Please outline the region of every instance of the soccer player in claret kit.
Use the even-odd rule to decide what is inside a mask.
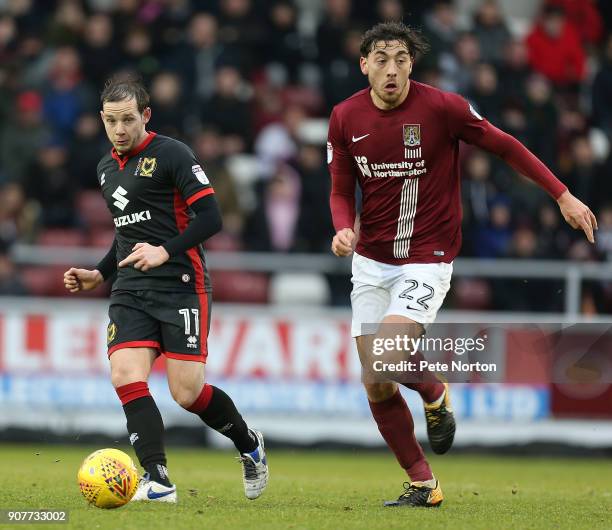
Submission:
[[[130,441],[145,472],[133,500],[138,501],[177,502],[176,488],[169,479],[163,440],[164,427],[160,413],[149,391],[147,381],[156,356],[165,355],[169,388],[174,399],[180,406],[200,417],[205,424],[231,439],[240,454],[245,494],[250,500],[259,497],[267,486],[268,470],[262,434],[248,427],[229,396],[223,390],[205,383],[205,367],[211,304],[211,290],[201,243],[221,229],[221,218],[212,187],[201,165],[190,148],[177,140],[145,131],[151,115],[148,93],[138,80],[130,77],[113,77],[106,84],[101,96],[101,115],[112,149],[98,163],[97,174],[102,192],[115,223],[116,233],[112,248],[94,270],[72,268],[64,274],[64,283],[71,292],[93,289],[117,273],[110,300],[107,342],[112,381],[125,412]]]
[[[347,256],[354,252],[352,263],[352,331],[365,373],[371,370],[370,338],[387,325],[403,326],[415,337],[424,333],[425,326],[433,322],[450,286],[452,263],[461,246],[461,218],[459,156],[460,140],[475,145],[498,156],[520,173],[534,181],[556,200],[565,219],[572,227],[582,229],[592,244],[597,222],[589,208],[571,194],[563,184],[529,151],[516,139],[496,128],[476,112],[464,98],[409,79],[415,56],[426,51],[427,46],[418,33],[399,22],[377,24],[363,35],[360,66],[370,85],[334,107],[330,120],[327,149],[327,158],[332,181],[330,204],[336,233],[332,242],[332,251],[338,256]],[[398,389],[398,383],[419,392],[424,402],[429,442],[434,453],[443,454],[449,450],[454,440],[455,422],[449,399],[448,386],[431,373],[420,374],[420,378],[408,381],[390,373],[384,380],[376,381],[363,377],[372,414],[383,437],[410,479],[404,486],[405,490],[397,500],[385,502],[386,506],[439,506],[443,499],[442,491],[415,437],[412,415]],[[355,233],[355,186],[358,181],[363,196],[358,242]],[[423,359],[422,353],[413,351],[413,360]]]

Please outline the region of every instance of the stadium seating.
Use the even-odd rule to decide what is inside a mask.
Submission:
[[[273,276],[270,287],[270,299],[271,303],[279,305],[324,305],[329,303],[330,297],[329,287],[325,279],[321,274],[313,273],[281,273]]]
[[[42,231],[38,236],[37,243],[42,246],[58,246],[73,247],[84,246],[86,242],[85,235],[80,230],[74,229],[67,229],[53,228]]]
[[[100,229],[113,228],[112,219],[105,202],[104,198],[98,190],[86,190],[79,193],[76,200],[78,214],[82,221],[90,230],[94,231]]]

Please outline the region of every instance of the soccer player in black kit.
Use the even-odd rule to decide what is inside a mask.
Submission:
[[[239,452],[243,468],[243,480],[246,498],[255,499],[262,494],[268,482],[268,467],[261,433],[248,427],[229,396],[220,389],[205,383],[205,367],[210,316],[211,289],[201,243],[221,229],[221,216],[212,187],[201,165],[190,148],[177,140],[145,131],[151,116],[147,91],[137,79],[117,76],[108,80],[101,95],[101,117],[113,148],[96,166],[99,183],[117,229],[112,248],[94,270],[71,268],[64,275],[65,286],[71,292],[93,289],[115,275],[110,301],[107,339],[112,381],[125,412],[130,441],[145,472],[133,500],[177,502],[176,488],[169,479],[163,440],[164,427],[161,415],[148,389],[147,380],[156,357],[162,353],[166,358],[168,383],[173,398],[182,407],[200,417],[205,424],[231,439]]]

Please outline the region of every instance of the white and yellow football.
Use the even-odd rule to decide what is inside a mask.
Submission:
[[[136,491],[139,479],[138,472],[130,456],[122,451],[112,448],[98,450],[86,457],[78,471],[77,478],[81,493],[89,503],[97,507],[106,509],[117,508],[124,505],[130,501]]]

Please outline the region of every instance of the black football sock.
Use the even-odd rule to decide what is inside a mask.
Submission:
[[[166,457],[163,442],[164,427],[161,415],[152,397],[149,393],[146,383],[139,382],[117,388],[117,392],[122,402],[127,421],[127,427],[131,443],[142,467],[149,473],[152,480],[167,486],[171,486],[166,467]],[[140,385],[137,389],[134,385]]]
[[[149,475],[150,480],[151,480],[168,487],[173,486],[168,477],[168,473],[166,465],[157,463],[159,464],[148,464],[145,468]]]
[[[167,486],[171,486],[166,469],[166,459],[163,442],[164,425],[161,415],[152,397],[148,396],[130,402],[123,406],[126,416],[128,430],[131,442],[141,465],[150,475],[150,479]]]
[[[199,396],[193,404],[187,409],[200,417],[208,426],[232,440],[237,450],[241,453],[248,453],[253,451],[258,447],[258,442],[254,435],[250,432],[246,423],[237,410],[231,398],[222,390],[211,385],[205,384]]]

